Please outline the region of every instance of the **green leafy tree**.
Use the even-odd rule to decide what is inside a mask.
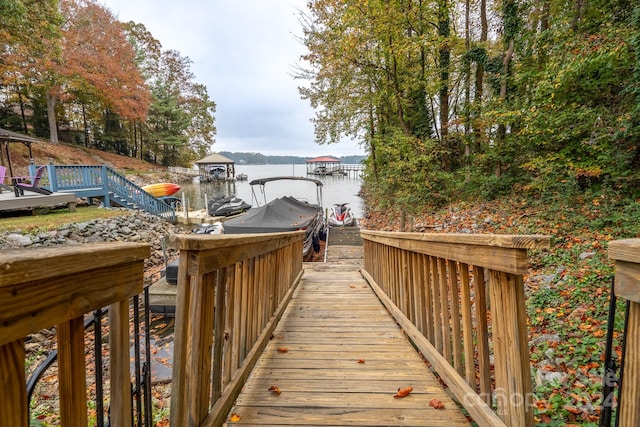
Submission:
[[[214,121],[215,103],[210,99],[205,86],[194,82],[194,76],[190,69],[191,59],[182,56],[176,51],[163,51],[154,67],[148,67],[154,71],[149,74],[149,82],[152,87],[153,99],[149,119],[146,124],[147,156],[154,161],[169,165],[187,165],[205,155],[214,141],[213,137],[216,131]]]

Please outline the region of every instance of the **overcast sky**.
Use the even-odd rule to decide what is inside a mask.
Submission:
[[[326,155],[340,156],[364,153],[357,143],[347,139],[339,144],[317,145],[314,141],[313,125],[310,121],[314,113],[306,100],[301,100],[296,87],[307,83],[291,76],[306,49],[296,37],[303,33],[298,18],[299,10],[306,9],[306,0],[190,0],[186,2],[162,0],[102,0],[103,4],[115,14],[120,21],[133,21],[143,24],[162,45],[164,50],[176,50],[193,61],[192,68],[196,81],[207,86],[209,95],[218,106],[215,114],[217,131],[212,151],[253,152],[275,155],[293,155],[307,157]]]

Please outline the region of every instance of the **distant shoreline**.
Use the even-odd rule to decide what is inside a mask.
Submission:
[[[260,165],[305,164],[311,157],[290,156],[268,155],[264,155],[259,153],[231,152],[222,151],[217,153],[232,160],[238,165]],[[344,164],[359,164],[366,159],[366,156],[360,155],[352,155],[348,156],[330,156],[339,160]]]

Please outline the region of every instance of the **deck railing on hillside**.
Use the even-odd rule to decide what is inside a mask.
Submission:
[[[629,239],[610,242],[608,248],[609,258],[615,261],[615,276],[614,289],[616,297],[621,297],[629,302],[626,325],[622,372],[622,381],[619,393],[620,406],[617,411],[618,423],[615,425],[626,426],[640,426],[640,239]]]
[[[60,425],[66,426],[87,426],[87,369],[85,351],[84,314],[109,306],[110,426],[132,426],[131,396],[129,299],[143,292],[144,260],[150,256],[150,245],[129,243],[99,243],[87,245],[55,248],[3,251],[0,258],[0,426],[25,427],[29,425],[25,365],[25,351],[24,338],[32,333],[55,326],[57,331],[59,406]]]
[[[54,192],[72,192],[81,198],[99,198],[103,200],[105,206],[111,206],[111,202],[115,202],[119,205],[135,209],[140,209],[175,223],[175,211],[174,207],[160,199],[146,192],[139,186],[108,166],[100,165],[57,165],[49,164],[42,182],[43,186]],[[33,175],[38,166],[31,164],[29,172]]]
[[[364,274],[387,307],[456,397],[480,426],[533,426],[533,399],[529,357],[523,277],[528,271],[527,249],[549,248],[550,238],[545,236],[468,235],[405,233],[363,231],[365,262]]]
[[[304,231],[284,233],[255,235],[177,235],[171,237],[172,244],[180,250],[177,294],[171,407],[170,414],[172,426],[215,426],[222,425],[252,368],[265,347],[302,274],[302,250]]]
[[[199,171],[198,169],[190,168],[178,167],[174,166],[170,166],[169,165],[168,170],[170,173],[174,173],[186,175],[191,176],[197,176],[199,175]]]

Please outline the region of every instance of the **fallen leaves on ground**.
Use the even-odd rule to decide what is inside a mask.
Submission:
[[[232,413],[230,418],[230,422],[231,422],[235,423],[240,421],[241,417],[241,416],[236,413]]]
[[[286,353],[288,352],[288,348],[284,347],[280,347],[276,350],[280,353]]]

